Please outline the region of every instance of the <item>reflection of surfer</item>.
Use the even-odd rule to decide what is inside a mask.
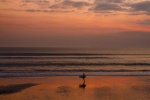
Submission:
[[[81,88],[85,89],[86,85],[85,83],[81,84],[80,83],[79,88]]]

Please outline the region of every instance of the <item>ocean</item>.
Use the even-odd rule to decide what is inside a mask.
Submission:
[[[91,76],[106,75],[150,75],[150,49],[93,49],[61,48],[37,48],[29,47],[31,48],[7,47],[1,47],[0,50],[0,77],[24,77],[55,76],[75,76],[80,75],[84,73],[87,75]]]

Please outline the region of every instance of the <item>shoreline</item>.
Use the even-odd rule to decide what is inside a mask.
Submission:
[[[150,76],[150,71],[145,71],[147,72],[77,72],[73,73],[72,71],[72,73],[68,72],[68,73],[61,72],[57,73],[59,72],[44,73],[0,73],[0,78],[4,78],[19,77],[44,77],[59,76],[78,76],[83,73],[86,73],[87,76]]]

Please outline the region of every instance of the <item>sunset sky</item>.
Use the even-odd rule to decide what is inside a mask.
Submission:
[[[0,47],[74,47],[103,48],[150,48],[150,0],[0,0]]]

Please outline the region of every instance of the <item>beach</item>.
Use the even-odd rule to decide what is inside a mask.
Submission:
[[[150,94],[149,96],[150,90],[150,76],[87,76],[84,84],[82,79],[81,79],[77,76],[48,76],[46,77],[24,77],[4,78],[0,78],[0,100],[149,100],[150,98]]]
[[[1,48],[0,51],[0,100],[150,100],[150,65],[150,49],[118,50],[105,50],[97,49],[99,50],[78,49],[70,49],[48,48]],[[84,83],[83,79],[78,76],[83,74],[83,72],[87,76]]]
[[[0,100],[150,100],[150,0],[0,0]]]

